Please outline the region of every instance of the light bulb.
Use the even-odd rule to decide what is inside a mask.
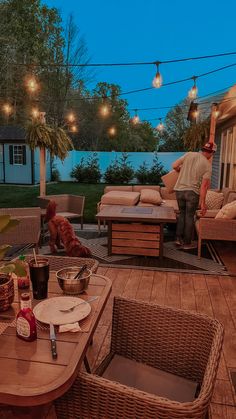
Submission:
[[[194,119],[198,119],[197,118],[199,114],[199,111],[198,110],[194,110],[192,114]]]
[[[135,115],[132,119],[133,124],[135,125],[139,123],[140,121],[140,119],[138,115]]]
[[[28,88],[29,92],[34,93],[37,91],[38,87],[38,85],[35,79],[33,78],[29,78],[26,82],[27,90]]]
[[[116,129],[113,125],[112,127],[110,127],[108,131],[109,135],[114,136],[116,133]]]
[[[164,124],[160,121],[161,122],[157,125],[156,129],[160,132],[164,130]]]
[[[215,118],[218,118],[219,114],[220,116],[220,111],[217,109],[213,111],[213,114]]]
[[[73,114],[72,112],[68,114],[67,117],[68,121],[72,123],[75,121],[75,117],[74,112]]]
[[[109,115],[109,110],[108,106],[104,104],[104,105],[101,106],[100,111],[101,116],[106,117]]]
[[[190,99],[196,99],[198,91],[197,86],[193,86],[189,91],[188,96]]]
[[[31,113],[33,117],[34,118],[38,118],[39,116],[39,110],[37,108],[33,108],[31,112]]]
[[[153,87],[158,88],[160,88],[162,84],[162,77],[160,73],[161,72],[157,72],[155,77],[154,78],[152,83]]]
[[[76,125],[72,125],[70,129],[72,133],[73,132],[74,133],[78,131],[78,129]]]
[[[3,109],[4,113],[8,116],[11,114],[12,110],[12,108],[10,104],[7,103],[3,105]]]

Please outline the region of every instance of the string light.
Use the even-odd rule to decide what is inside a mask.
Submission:
[[[78,129],[76,125],[72,125],[70,128],[70,131],[74,133],[75,133],[79,130]]]
[[[213,115],[216,120],[218,118],[220,114],[219,105],[216,103],[211,104],[213,105]]]
[[[32,117],[36,119],[37,118],[38,118],[40,113],[38,109],[37,108],[33,108],[31,112]]]
[[[75,122],[75,118],[76,120],[75,115],[73,112],[71,112],[67,115],[66,119],[67,117],[68,122],[72,123]]]
[[[7,103],[5,103],[2,108],[7,117],[12,113],[13,109],[11,105]]]
[[[35,78],[34,77],[30,77],[30,78],[26,80],[26,85],[27,89],[30,93],[34,93],[38,90],[39,86]]]
[[[156,63],[157,70],[156,74],[152,82],[153,87],[156,88],[160,88],[162,84],[162,77],[159,71],[159,66],[160,62],[156,62],[155,65]]]
[[[159,118],[160,121],[156,128],[159,132],[162,132],[164,129],[164,125],[161,118]]]
[[[115,136],[116,134],[116,128],[113,126],[108,129],[108,134],[111,136]]]
[[[198,77],[194,76],[192,78],[194,82],[193,86],[192,87],[188,93],[188,97],[192,100],[196,99],[198,91],[196,84],[196,80],[197,78]]]
[[[137,108],[135,111],[135,115],[132,119],[132,123],[135,125],[137,125],[140,121],[140,119],[137,113]]]
[[[109,114],[109,109],[108,105],[104,104],[100,107],[100,113],[102,117],[107,117]]]
[[[187,118],[188,121],[193,122],[195,123],[197,118],[199,114],[198,109],[198,104],[193,102],[193,100],[190,104],[190,105]]]

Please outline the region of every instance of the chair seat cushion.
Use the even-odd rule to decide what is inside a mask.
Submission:
[[[114,356],[103,374],[103,377],[111,381],[115,381],[127,386],[135,388],[145,392],[179,402],[192,402],[196,397],[198,385],[195,381],[192,381],[144,364],[124,357],[119,355],[114,355]]]
[[[81,216],[77,213],[67,212],[59,212],[61,211],[57,212],[58,213],[56,214],[69,219],[72,218],[80,217]]]
[[[173,207],[176,213],[177,212],[179,211],[179,207],[178,206],[177,200],[167,200],[167,199],[163,201],[162,205],[164,206]]]
[[[102,204],[115,205],[121,205],[134,206],[138,202],[140,195],[141,194],[137,192],[123,191],[111,191],[104,194],[101,198],[101,202]]]

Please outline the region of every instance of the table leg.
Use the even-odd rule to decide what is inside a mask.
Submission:
[[[163,258],[163,234],[164,236],[163,231],[163,223],[160,223],[160,236],[159,251],[159,257],[161,261]]]
[[[107,224],[108,222],[108,255],[109,257],[112,253],[112,221],[108,221]]]

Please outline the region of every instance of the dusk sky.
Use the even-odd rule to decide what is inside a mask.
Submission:
[[[64,20],[71,12],[74,16],[75,21],[86,41],[91,63],[119,63],[159,61],[190,57],[194,57],[236,51],[235,19],[236,13],[236,0],[200,0],[192,2],[188,0],[168,0],[164,1],[152,0],[92,0],[88,1],[74,0],[45,0],[44,3],[59,9]],[[95,85],[99,80],[120,85],[122,92],[150,87],[156,71],[155,65],[145,66],[113,67],[97,67]],[[143,108],[172,106],[184,99],[192,85],[192,80],[178,84],[122,96],[129,101],[129,110]],[[236,63],[236,54],[226,57],[221,57],[181,63],[161,64],[160,69],[164,83],[170,82],[190,77],[210,71],[226,65]],[[236,66],[198,79],[197,83],[200,97],[228,87],[236,83]],[[138,111],[140,118],[149,120],[155,118],[164,117],[168,109]]]

